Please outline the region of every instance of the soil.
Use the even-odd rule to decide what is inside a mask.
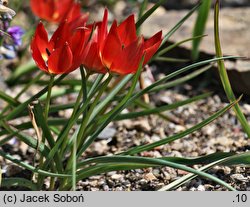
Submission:
[[[159,106],[165,104],[169,104],[209,91],[215,91],[216,88],[218,92],[203,100],[181,107],[166,114],[172,121],[167,121],[160,118],[156,115],[130,120],[119,121],[112,124],[100,135],[98,140],[89,148],[83,158],[117,153],[131,147],[147,143],[151,143],[184,130],[200,122],[222,108],[226,106],[227,102],[225,97],[223,91],[219,90],[217,85],[207,80],[209,73],[200,77],[193,81],[154,95],[149,97],[153,105]],[[206,127],[180,140],[174,142],[140,154],[141,156],[150,157],[174,156],[181,157],[195,157],[210,154],[216,152],[247,152],[250,148],[250,140],[246,138],[244,133],[232,110],[231,110]],[[113,172],[94,176],[80,181],[77,185],[77,190],[96,191],[155,191],[185,175],[185,172],[167,167],[153,168]],[[238,190],[250,190],[250,168],[242,167],[233,167],[217,166],[207,172],[222,179],[233,186]],[[182,191],[224,191],[226,189],[209,180],[198,177],[175,190]],[[21,144],[18,140],[11,140],[9,143],[2,146],[2,150],[8,152],[13,155],[18,159],[25,160],[32,163],[33,161],[34,152],[25,145]],[[12,165],[4,159],[0,158],[0,162],[3,170],[3,177],[24,177],[29,178],[32,174],[28,171]],[[247,99],[241,101],[242,109],[250,122],[250,106]],[[163,73],[158,73],[155,78],[161,77]],[[0,188],[0,190],[9,190],[5,188]],[[18,187],[10,190],[20,189]]]

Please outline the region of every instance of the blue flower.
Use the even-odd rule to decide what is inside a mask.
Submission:
[[[22,37],[24,33],[24,31],[21,27],[17,26],[11,26],[13,27],[9,27],[7,30],[7,32],[12,38],[13,42],[15,46],[21,46],[22,42]]]

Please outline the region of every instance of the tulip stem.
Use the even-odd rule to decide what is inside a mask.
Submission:
[[[87,111],[86,116],[83,116],[83,120],[81,125],[79,126],[79,130],[76,136],[73,141],[73,150],[76,146],[78,148],[82,146],[82,145],[86,139],[85,135],[86,131],[85,131],[90,117],[98,102],[99,102],[102,95],[104,93],[108,86],[112,78],[112,75],[109,75],[109,76],[102,84],[98,93],[94,99],[92,104],[90,105],[90,109]],[[76,156],[75,152],[76,151],[72,150],[66,166],[65,171],[71,171],[73,172],[75,168],[75,164]],[[62,183],[61,186],[60,190],[64,190],[64,186],[71,180],[69,178],[65,178]],[[82,104],[87,104],[86,102]],[[77,149],[76,149],[77,151],[76,152],[79,150]]]
[[[48,87],[47,96],[45,106],[45,121],[47,121],[49,113],[50,103],[52,89],[54,81],[54,78],[55,76],[51,74],[50,77],[50,79]]]
[[[84,104],[87,98],[87,81],[89,77],[89,74],[85,75],[85,71],[83,67],[84,66],[80,66],[81,78],[82,78],[81,82],[81,88],[80,90],[74,106],[73,111],[70,118],[69,122],[71,122],[71,120],[73,120],[81,104],[81,103]],[[62,158],[65,152],[65,148],[66,149],[69,142],[69,140],[65,138],[62,145],[61,149],[61,153],[60,155]],[[82,102],[81,101],[82,99]]]
[[[82,94],[83,92],[82,103],[84,104],[86,102],[88,94],[87,83],[87,81],[89,77],[89,73],[86,74],[86,72],[83,66],[81,64],[80,68],[82,83],[82,91],[83,89]],[[83,112],[83,117],[86,115],[86,111]]]
[[[92,113],[94,110],[96,106],[100,100],[101,97],[104,92],[107,88],[112,78],[112,75],[108,75],[110,76],[105,80],[100,88],[101,88],[95,98],[93,102],[85,117],[83,117],[83,121],[80,127],[80,129],[77,136],[77,147],[78,145],[79,149],[86,140],[86,136],[85,138],[86,131],[85,131],[90,118]]]
[[[47,95],[46,99],[44,112],[45,122],[47,123],[48,118],[49,114],[49,111],[51,99],[51,95],[52,89],[54,82],[54,77],[56,77],[52,74],[50,74],[50,78],[48,88]],[[51,178],[50,181],[50,188],[48,189],[52,190],[54,188],[55,182],[55,178]],[[41,156],[40,159],[40,168],[43,164],[43,156]],[[44,134],[42,138],[41,144],[44,144],[45,143],[45,139]]]

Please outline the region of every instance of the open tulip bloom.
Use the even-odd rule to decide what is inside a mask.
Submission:
[[[162,32],[159,32],[149,39],[145,41],[142,36],[137,37],[136,32],[136,28],[135,24],[134,15],[129,16],[128,18],[119,25],[115,19],[108,33],[108,12],[109,11],[105,10],[103,21],[97,25],[96,38],[93,38],[93,40],[86,58],[83,62],[83,64],[87,69],[92,70],[103,73],[108,72],[124,75],[136,72],[142,59],[143,55],[145,55],[143,66],[147,63],[158,49],[162,41]]]
[[[49,41],[48,39],[48,35],[42,23],[40,22],[36,29],[35,34],[31,43],[31,50],[33,58],[40,69],[48,73],[55,74],[59,74],[68,73],[78,68],[81,64],[85,51],[91,31],[83,26],[84,27],[79,27],[73,22],[63,21],[53,35]]]
[[[220,68],[221,77],[227,92],[233,95],[229,104],[201,122],[172,136],[163,137],[159,140],[145,143],[144,139],[140,145],[126,148],[114,148],[105,155],[100,156],[92,152],[90,148],[100,134],[109,124],[120,120],[131,119],[153,114],[169,121],[167,115],[162,113],[208,97],[212,93],[206,93],[170,104],[155,107],[149,103],[144,103],[141,98],[145,95],[160,92],[195,77],[211,68],[211,63],[217,61],[222,68],[223,59],[228,59],[233,57],[223,57],[217,45],[217,58],[206,60],[189,65],[164,76],[147,87],[137,87],[142,79],[141,72],[144,66],[155,56],[153,60],[170,61],[163,54],[176,46],[185,42],[175,43],[167,48],[163,48],[163,40],[161,31],[148,38],[139,35],[137,30],[141,25],[164,1],[161,1],[144,13],[142,4],[141,16],[135,24],[135,16],[131,15],[120,23],[115,20],[108,26],[108,10],[105,9],[102,21],[87,25],[87,16],[81,13],[81,6],[73,0],[30,0],[31,6],[34,13],[44,20],[58,23],[57,29],[49,36],[42,22],[38,23],[30,47],[32,56],[36,64],[41,70],[33,74],[33,80],[26,80],[24,75],[31,72],[29,64],[19,67],[8,82],[17,85],[22,77],[21,83],[27,83],[15,98],[0,90],[0,99],[9,103],[0,113],[0,137],[5,136],[1,141],[1,146],[13,138],[18,138],[34,150],[34,163],[18,160],[3,149],[0,149],[0,154],[3,158],[31,171],[31,180],[24,178],[7,179],[3,176],[1,185],[20,185],[33,190],[42,190],[46,179],[50,181],[50,187],[45,190],[76,190],[77,182],[94,175],[113,171],[166,166],[186,171],[192,174],[172,185],[179,186],[192,177],[201,176],[208,178],[232,190],[233,188],[219,179],[206,173],[205,170],[216,164],[231,164],[249,164],[249,152],[233,155],[229,153],[207,155],[209,157],[173,159],[169,157],[144,157],[142,152],[154,150],[165,145],[187,136],[207,125],[222,115],[233,106],[238,114],[240,109],[231,89],[229,80],[225,79],[227,73],[224,69]],[[6,32],[15,46],[19,46],[23,32],[17,27],[10,27]],[[28,99],[23,102],[18,98],[33,86],[46,83],[46,86]],[[194,10],[193,8],[164,38],[164,43]],[[73,94],[78,96],[71,102],[62,103],[57,100],[58,95],[68,97]],[[238,117],[250,136],[250,128],[242,112]],[[214,163],[209,163],[203,168],[196,170],[190,166],[190,162],[196,165],[205,164],[208,159]],[[69,110],[70,116],[61,115],[60,111]],[[194,69],[198,70],[179,78],[178,77]],[[79,73],[66,76],[71,72],[79,69]],[[16,124],[28,119],[27,123]],[[45,73],[49,75],[50,81],[45,77]],[[219,38],[217,37],[216,42],[219,46]],[[218,36],[218,28],[214,35]],[[65,84],[69,90],[64,90]],[[54,105],[50,107],[51,99]],[[55,84],[59,88],[52,88]],[[162,44],[161,50],[157,51]],[[36,68],[34,64],[32,68]]]
[[[73,123],[81,116],[83,112],[86,114],[83,119],[76,137],[77,147],[81,152],[81,146],[85,144],[87,137],[89,136],[87,128],[89,122],[96,117],[92,113],[99,113],[95,109],[112,78],[112,74],[125,75],[137,73],[134,77],[137,82],[139,69],[147,63],[158,49],[162,41],[162,31],[147,40],[142,36],[137,36],[134,15],[129,16],[125,21],[118,25],[116,19],[112,24],[110,29],[108,29],[108,10],[105,8],[103,21],[88,25],[87,26],[84,18],[71,18],[70,21],[66,19],[60,23],[58,27],[49,40],[48,35],[42,22],[39,23],[31,42],[31,52],[36,64],[42,71],[51,74],[51,80],[48,87],[48,91],[44,113],[46,117],[43,121],[43,124],[49,116],[49,110],[50,96],[54,79],[54,75],[59,74],[67,74],[80,67],[82,78],[82,87],[75,104],[75,109],[69,121]],[[93,86],[93,95],[90,91],[88,95],[82,93],[88,91],[86,84],[89,74],[100,73]],[[68,129],[62,130],[61,138],[67,144]],[[68,181],[67,178],[62,185],[62,189],[67,189]],[[106,73],[110,74],[103,82],[102,79]],[[89,110],[86,110],[93,98],[94,100]],[[68,161],[68,166],[71,166],[72,157]],[[136,86],[134,81],[130,94]],[[128,77],[127,82],[131,79],[132,75]],[[81,96],[85,101],[81,103]],[[120,110],[120,105],[117,105],[118,109]],[[61,149],[65,149],[63,145]]]
[[[44,28],[43,24],[39,23],[32,41],[31,46],[32,55],[39,68],[49,73],[58,74],[68,73],[78,68],[82,63],[89,72],[93,72],[104,73],[108,72],[123,75],[134,73],[136,72],[144,55],[144,59],[143,66],[147,63],[158,49],[162,40],[162,32],[159,32],[149,39],[148,40],[144,40],[143,36],[137,36],[134,18],[134,15],[129,16],[125,21],[118,25],[116,19],[113,23],[108,33],[108,11],[105,9],[103,21],[99,23],[91,25],[85,27],[85,22],[79,22],[79,19],[68,22],[69,21],[64,21],[55,32],[50,41],[48,41],[48,35]]]
[[[88,16],[88,14],[81,14],[81,7],[79,3],[75,3],[75,1],[73,0],[31,0],[30,3],[31,8],[34,14],[41,18],[50,22],[60,23],[66,19],[68,19],[69,22],[78,18],[83,18],[87,20]]]

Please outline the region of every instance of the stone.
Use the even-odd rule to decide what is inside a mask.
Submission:
[[[119,180],[124,176],[120,174],[115,174],[110,177],[114,180]]]
[[[116,129],[109,127],[108,127],[104,128],[104,130],[98,135],[98,139],[104,139],[104,140],[108,139],[113,138],[116,133]]]
[[[206,190],[204,185],[200,185],[197,187],[197,191],[205,191]]]
[[[141,120],[137,120],[133,123],[135,128],[138,130],[141,130],[145,132],[150,132],[151,130],[151,126],[149,124],[148,120],[144,119],[139,119]]]
[[[230,81],[235,92],[242,93],[250,95],[250,59],[249,61],[250,53],[250,49],[245,49],[250,46],[250,7],[242,7],[240,8],[225,8],[221,9],[219,19],[220,35],[222,50],[224,55],[232,55],[246,57],[246,59],[240,59],[233,61],[225,61],[226,67],[227,68]],[[188,10],[182,10],[178,11],[174,10],[166,10],[165,13],[161,12],[156,12],[142,25],[142,33],[147,37],[149,37],[162,29],[164,35],[173,28],[178,21],[188,13]],[[203,38],[200,46],[200,50],[206,57],[204,58],[209,59],[215,55],[214,40],[214,23],[213,10],[211,10],[209,16],[205,32],[204,32],[207,36]],[[169,38],[170,42],[178,42],[191,37],[195,21],[196,21],[196,14],[194,14]],[[186,55],[182,52],[183,58],[190,58],[190,53],[192,46],[191,42],[189,41],[180,46],[188,50]],[[214,77],[218,79],[218,74],[215,69]]]
[[[150,181],[157,180],[157,179],[153,173],[147,173],[144,177],[145,180]]]
[[[248,182],[249,180],[249,178],[248,177],[244,177],[244,175],[240,174],[234,174],[230,176],[232,179],[237,181],[244,182]]]

